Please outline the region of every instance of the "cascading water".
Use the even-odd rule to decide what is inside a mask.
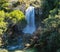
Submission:
[[[29,9],[26,10],[26,17],[27,25],[23,30],[24,33],[34,34],[32,33],[35,32],[36,29],[35,24],[35,17],[34,13],[35,15],[34,8],[35,7],[31,6],[27,8]],[[19,49],[23,49],[24,48],[23,41],[22,37],[20,37],[16,40],[18,41],[17,44],[18,45],[8,45],[6,48],[6,49],[11,50]]]
[[[36,30],[35,23],[35,15],[34,8],[35,7],[31,6],[27,8],[26,13],[26,17],[27,25],[23,30],[24,34],[25,33],[34,34],[32,33]]]

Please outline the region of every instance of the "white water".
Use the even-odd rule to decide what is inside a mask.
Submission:
[[[35,32],[36,29],[35,24],[35,15],[34,8],[35,7],[31,6],[27,8],[26,11],[26,18],[27,24],[25,28],[23,30],[24,33],[34,34],[32,33]]]

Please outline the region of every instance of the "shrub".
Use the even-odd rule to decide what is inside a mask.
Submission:
[[[6,32],[7,26],[8,23],[4,21],[5,19],[5,12],[4,11],[0,11],[0,34],[4,34],[5,30]]]
[[[8,23],[4,21],[5,19],[5,13],[2,9],[2,11],[0,11],[0,47],[2,44],[2,38],[7,29],[8,25],[7,27]]]
[[[9,17],[10,17],[13,23],[16,23],[21,20],[24,19],[24,14],[19,10],[15,10],[9,13]]]

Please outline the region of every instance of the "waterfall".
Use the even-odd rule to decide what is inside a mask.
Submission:
[[[24,33],[34,34],[32,33],[36,30],[35,23],[35,14],[34,7],[32,6],[28,7],[26,10],[26,15],[25,13],[27,24],[26,26],[23,30]]]

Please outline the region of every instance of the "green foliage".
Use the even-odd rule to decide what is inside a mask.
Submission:
[[[56,8],[52,9],[54,10],[50,10],[50,15],[49,13],[48,19],[47,17],[44,21],[44,25],[45,23],[46,27],[51,27],[49,28],[54,27],[58,27],[56,26],[60,25],[60,18],[58,14],[58,9]]]
[[[35,43],[34,45],[38,44],[37,45],[36,47],[40,52],[59,52],[60,50],[60,15],[59,2],[56,0],[40,0],[44,3],[42,3],[43,11],[44,11],[43,14],[45,18],[47,15],[47,19],[46,17],[42,22],[44,25],[44,26],[41,31],[41,27],[40,29],[39,27],[40,30],[36,32],[39,32],[35,34],[37,35],[35,36],[39,37],[39,38]],[[35,39],[33,42],[34,44]],[[41,32],[42,32],[42,33],[41,34]],[[40,36],[38,36],[38,35],[39,35]],[[38,42],[39,43],[37,43],[37,42]],[[32,45],[32,47],[33,47],[33,46]],[[37,48],[37,47],[38,47],[39,48]],[[38,51],[37,50],[37,52],[38,52]]]
[[[9,5],[9,3],[5,3],[1,6],[4,7],[8,7]]]
[[[44,19],[48,17],[50,12],[50,10],[54,10],[56,12],[58,8],[58,0],[41,0],[41,6],[43,10],[43,17]],[[52,16],[54,14],[53,12]]]
[[[48,7],[50,8],[48,9],[52,9],[58,6],[58,1],[56,0],[45,0],[46,3],[43,3]]]
[[[16,22],[20,20],[24,19],[24,14],[19,10],[13,10],[15,11],[10,12],[10,16],[13,22]]]
[[[57,18],[55,15],[55,19],[53,16],[52,19],[50,15],[49,18],[45,19],[44,21],[45,25],[47,28],[56,27],[59,25],[60,25],[60,18]]]
[[[19,10],[15,10],[9,13],[6,13],[5,21],[6,21],[11,24],[11,23],[16,24],[18,22],[23,20],[24,18],[25,20],[25,17],[23,13]]]
[[[0,10],[4,10],[6,13],[9,9],[10,11],[9,5],[10,5],[8,1],[6,0],[0,0]]]
[[[11,29],[8,27],[11,27],[15,24],[18,24],[20,21],[20,23],[25,20],[25,16],[24,15],[20,10],[16,10],[9,12],[5,12],[4,10],[0,10],[0,38],[3,39],[1,38],[5,39],[3,38],[5,35],[6,33],[8,37],[9,36],[8,32],[9,30],[7,29]],[[0,46],[2,46],[3,45],[3,40],[0,40],[1,41]],[[4,41],[4,44],[6,40],[7,41],[8,38],[6,36],[7,39]],[[12,26],[10,26],[10,25],[11,25]],[[20,25],[19,24],[19,26],[20,26]],[[18,27],[17,26],[17,28],[18,28]],[[12,30],[13,30],[13,29],[12,28]],[[8,31],[7,32],[7,30],[8,30]]]
[[[2,9],[2,11],[0,11],[0,47],[2,44],[2,38],[7,29],[7,27],[8,23],[4,21],[5,19],[5,13]]]
[[[57,1],[57,0],[41,0],[42,2],[41,4],[43,5],[41,6],[43,10],[43,15],[44,15],[44,17],[49,17],[43,20],[43,23],[44,23],[44,27],[42,31],[39,31],[39,33],[35,33],[38,34],[36,36],[39,35],[39,39],[36,40],[36,39],[34,39],[33,44],[35,44],[36,47],[26,50],[25,52],[35,52],[36,50],[35,48],[38,47],[37,49],[40,49],[39,51],[36,52],[39,52],[40,51],[40,52],[59,52],[60,51],[60,17],[59,17],[60,16],[60,10],[58,6],[59,6],[60,2]],[[13,10],[13,11],[9,12],[9,10],[10,8],[8,8],[10,4],[8,2],[7,0],[0,0],[0,36],[4,36],[4,35],[6,33],[7,35],[8,35],[8,38],[6,39],[6,42],[7,40],[10,37],[10,35],[12,36],[13,35],[14,38],[14,34],[11,34],[14,33],[15,33],[10,30],[10,28],[7,27],[10,26],[11,23],[13,25],[13,24],[17,24],[17,26],[21,27],[25,25],[23,23],[26,23],[24,21],[25,20],[25,17],[24,14],[20,10]],[[8,29],[8,31],[6,32],[6,30]],[[7,11],[7,12],[4,12],[4,11]],[[21,28],[18,29],[21,30]],[[35,45],[32,45],[32,47]],[[10,32],[8,32],[9,30]],[[9,33],[7,34],[7,32]],[[12,33],[10,33],[11,31]],[[0,38],[2,38],[2,37],[0,37]],[[36,38],[35,36],[34,38]],[[9,40],[11,40],[11,38]],[[1,39],[0,41],[2,41]],[[1,43],[0,45],[2,45]],[[39,45],[39,46],[36,45]],[[21,22],[23,22],[21,23]],[[41,32],[43,32],[41,33]],[[37,41],[35,42],[35,41]],[[1,52],[3,52],[1,51]],[[17,4],[16,4],[17,5]],[[16,32],[15,32],[16,33]],[[10,34],[9,34],[10,33]]]
[[[58,9],[59,9],[57,6],[58,6],[58,1],[57,0],[55,1],[55,0],[49,2],[49,4],[52,7],[52,10],[50,9],[49,12],[50,13],[49,15],[48,18],[45,19],[45,18],[43,22],[45,24],[45,28],[41,36],[40,36],[40,43],[43,48],[42,48],[44,50],[44,52],[46,51],[48,51],[48,52],[56,52],[57,50],[60,47],[59,43],[60,44],[59,40],[60,41],[60,17],[59,17],[59,14],[60,13]],[[48,0],[47,0],[48,1]],[[52,2],[52,3],[51,2]],[[51,4],[50,3],[51,3]],[[45,49],[46,48],[46,49]]]
[[[0,35],[4,34],[4,33],[7,29],[7,22],[2,22],[4,21],[0,22]]]
[[[4,3],[2,6],[2,8],[8,10],[10,8],[8,8],[10,4],[8,3]]]
[[[4,18],[5,17],[5,13],[2,9],[2,11],[0,11],[0,18]]]
[[[49,52],[54,52],[52,51],[56,52],[57,50],[60,46],[59,44],[60,44],[59,40],[60,42],[60,34],[59,30],[60,32],[59,28],[52,28],[51,30],[47,29],[48,30],[43,31],[42,35],[40,35],[40,41],[39,42],[41,43],[39,43],[41,47],[41,51],[45,50],[43,51],[46,52],[48,51]]]
[[[5,22],[4,23],[5,13],[4,11],[0,11],[0,33],[1,35],[5,32],[7,28],[7,24],[9,23]]]

